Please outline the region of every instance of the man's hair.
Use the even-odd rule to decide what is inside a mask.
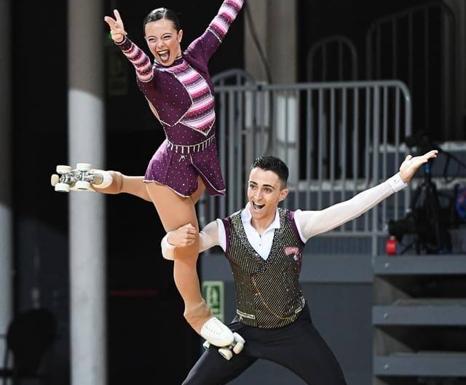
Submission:
[[[283,161],[276,157],[272,156],[261,156],[256,158],[252,164],[251,169],[255,168],[259,168],[266,171],[271,171],[275,173],[279,178],[282,183],[283,188],[287,186],[287,182],[289,174],[289,171],[287,166]]]

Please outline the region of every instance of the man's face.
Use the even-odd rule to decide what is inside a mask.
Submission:
[[[253,218],[257,220],[262,219],[269,219],[273,221],[279,202],[286,198],[289,190],[283,186],[281,181],[276,173],[272,171],[267,171],[256,167],[251,170],[249,177],[247,195],[251,213]]]

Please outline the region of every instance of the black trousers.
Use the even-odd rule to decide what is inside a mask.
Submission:
[[[238,355],[234,355],[230,361],[226,360],[220,355],[215,347],[211,347],[203,353],[186,378],[182,385],[217,385],[226,384],[238,376],[258,359],[265,359],[281,365],[292,371],[310,385],[347,385],[339,364],[331,350],[314,327],[311,320],[307,305],[294,323],[284,327],[275,329],[264,329],[247,326],[239,322],[230,324],[231,329],[238,332],[246,341],[243,351]]]

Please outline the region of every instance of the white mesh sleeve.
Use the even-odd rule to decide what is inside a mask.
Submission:
[[[295,213],[295,221],[299,231],[301,238],[305,241],[312,237],[336,228],[347,222],[360,216],[391,195],[407,186],[401,179],[399,173],[376,186],[366,190],[356,195],[352,198],[348,200],[331,206],[325,209],[317,211],[305,211],[297,210]]]

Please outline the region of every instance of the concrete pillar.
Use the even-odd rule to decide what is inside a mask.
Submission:
[[[12,242],[12,205],[11,192],[13,188],[11,178],[11,152],[10,150],[12,142],[11,130],[11,110],[12,106],[11,99],[11,66],[10,62],[11,54],[10,38],[11,40],[10,9],[10,0],[0,0],[0,45],[2,48],[0,51],[0,335],[5,333],[12,316],[12,261],[13,257]],[[0,342],[0,352],[4,352],[5,347],[4,344],[5,340],[1,337]]]
[[[297,53],[297,30],[298,26],[297,13],[297,0],[291,0],[287,1],[279,0],[269,0],[267,12],[268,25],[267,42],[267,50],[271,66],[272,76],[274,83],[295,83],[297,79],[298,58]]]
[[[278,0],[256,0],[247,3],[252,18],[246,18],[245,49],[245,62],[246,70],[259,81],[268,81],[264,63],[261,59],[252,37],[251,20],[255,31],[257,39],[263,51],[270,70],[271,80],[274,84],[280,83],[291,84],[297,82],[297,50],[297,0],[288,1]],[[287,163],[290,169],[289,181],[291,186],[298,182],[298,177],[296,173],[299,156],[297,141],[299,130],[298,93],[274,91],[270,97],[266,94],[257,96],[264,98],[257,103],[269,104],[262,111],[272,111],[272,125],[268,124],[269,116],[258,117],[258,121],[267,122],[267,137],[262,139],[268,141],[267,148],[265,152],[279,157]]]
[[[249,18],[245,16],[244,50],[245,62],[245,70],[249,73],[258,81],[267,81],[267,75],[265,67],[260,57],[259,53],[252,37],[253,30],[255,31],[259,43],[263,50],[266,57],[268,56],[266,51],[267,45],[267,5],[269,0],[257,0],[253,1],[248,1],[245,6],[248,7],[250,14],[254,24],[252,27]]]
[[[97,193],[83,192],[69,193],[71,309],[71,385],[105,385],[107,381],[106,327],[105,260],[106,249],[105,240],[105,214],[103,196]],[[103,56],[105,33],[102,1],[94,0],[68,0],[69,68],[69,91],[68,96],[69,118],[68,122],[69,134],[69,164],[74,167],[77,162],[91,163],[96,168],[104,167],[104,149]]]
[[[257,38],[264,52],[265,56],[270,68],[273,83],[294,83],[297,79],[297,27],[297,0],[286,1],[280,0],[255,0],[247,3],[250,12]],[[257,81],[266,81],[267,77],[263,62],[261,60],[256,46],[252,38],[252,29],[248,18],[246,18],[245,41],[245,65],[246,69]]]

